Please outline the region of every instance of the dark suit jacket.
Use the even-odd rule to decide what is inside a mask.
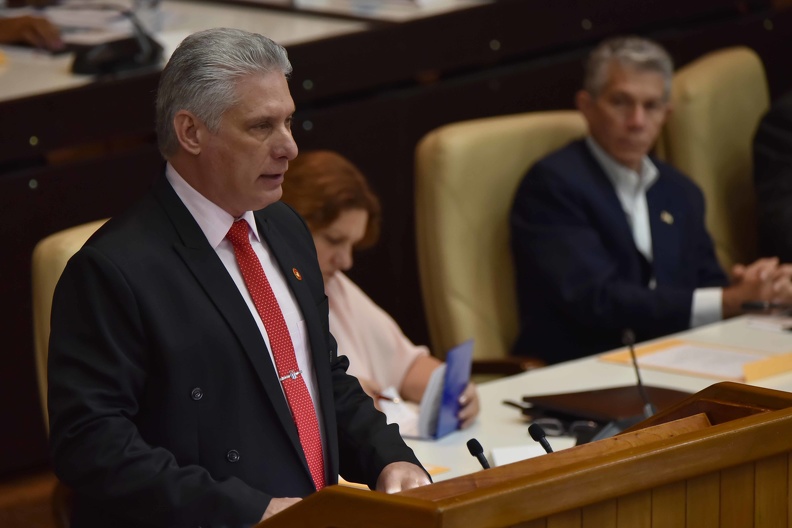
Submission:
[[[653,159],[659,170],[659,177],[647,193],[654,259],[652,265],[638,252],[626,217],[612,184],[584,142],[580,139],[538,162],[528,172],[517,191],[510,216],[511,240],[516,272],[520,318],[520,334],[513,350],[517,354],[538,356],[551,364],[619,347],[623,330],[630,327],[641,341],[689,327],[693,291],[700,287],[726,285],[726,278],[716,259],[712,242],[705,228],[703,195],[693,182],[669,165]],[[653,273],[658,287],[650,289],[647,284]]]
[[[249,526],[259,520],[271,497],[303,497],[315,491],[290,412],[277,380],[265,343],[235,284],[197,224],[164,177],[149,196],[128,213],[108,221],[70,261],[58,285],[53,306],[49,366],[49,403],[52,449],[57,476],[78,492],[73,527],[180,526]],[[412,451],[403,443],[396,427],[388,425],[354,378],[346,374],[347,358],[337,356],[336,344],[328,330],[328,306],[310,232],[296,213],[281,202],[256,213],[258,228],[276,257],[302,311],[313,361],[326,436],[327,482],[336,483],[338,471],[347,479],[373,485],[384,466],[399,459],[417,463]],[[298,280],[291,268],[297,268],[303,280]]]
[[[792,92],[777,100],[761,121],[754,139],[754,177],[757,194],[758,238],[760,253],[764,256],[778,256],[782,262],[792,262]]]

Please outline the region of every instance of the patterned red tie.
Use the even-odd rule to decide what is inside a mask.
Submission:
[[[300,370],[297,363],[292,341],[281,310],[260,262],[249,241],[247,221],[241,220],[233,224],[227,235],[234,248],[234,252],[245,282],[268,335],[279,378],[281,382],[298,431],[301,444],[317,491],[326,486],[321,438],[315,408]]]

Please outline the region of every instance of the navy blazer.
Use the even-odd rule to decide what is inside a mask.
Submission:
[[[72,527],[249,526],[258,522],[272,497],[303,497],[315,491],[295,426],[261,334],[238,289],[198,225],[164,177],[149,196],[129,212],[106,223],[68,263],[54,296],[49,363],[49,404],[52,452],[57,476],[78,493]],[[327,483],[336,483],[339,471],[345,478],[374,486],[381,470],[393,461],[418,462],[393,425],[389,427],[355,378],[346,374],[347,358],[337,356],[336,344],[328,329],[328,305],[311,235],[299,215],[280,201],[255,214],[258,228],[274,254],[302,311],[316,379],[325,438]]]
[[[696,288],[727,285],[727,279],[717,261],[711,239],[704,226],[704,195],[690,179],[669,165],[652,158],[659,171],[659,177],[647,193],[654,259],[651,264],[638,252],[625,214],[612,184],[583,140],[578,140],[537,162],[528,172],[517,190],[510,215],[511,242],[515,266],[520,318],[520,333],[513,350],[515,354],[537,356],[550,363],[573,359],[621,346],[623,330],[630,327],[640,341],[689,328],[693,292]],[[647,282],[653,274],[657,288],[650,289]]]

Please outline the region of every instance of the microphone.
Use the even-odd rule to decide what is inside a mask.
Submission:
[[[467,447],[471,455],[477,458],[483,469],[489,469],[490,467],[489,463],[483,453],[483,449],[480,443],[475,438],[471,438],[471,439],[467,441]]]
[[[533,440],[539,443],[548,454],[554,452],[548,441],[544,429],[540,425],[536,423],[532,423],[528,429],[530,435]]]
[[[642,381],[636,355],[634,348],[635,340],[635,335],[632,329],[628,328],[623,331],[622,338],[622,342],[629,350],[633,367],[635,371],[637,379],[637,388],[644,403],[643,414],[635,416],[613,421],[607,424],[596,434],[592,437],[591,441],[595,441],[613,436],[634,425],[642,420],[650,417],[656,412],[654,406],[651,402]]]
[[[648,418],[654,415],[656,411],[655,406],[652,404],[642,380],[634,347],[635,343],[635,335],[632,329],[628,328],[623,331],[622,340],[623,344],[629,348],[632,364],[634,368],[637,380],[637,384],[639,392],[644,403],[644,418]]]
[[[159,65],[163,58],[163,47],[148,34],[133,11],[110,4],[71,5],[70,9],[89,9],[117,11],[131,22],[132,30],[132,37],[77,49],[71,68],[72,72],[82,74],[115,74],[128,71],[154,67]]]

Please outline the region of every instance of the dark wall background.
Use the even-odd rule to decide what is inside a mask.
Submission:
[[[582,61],[592,46],[606,35],[634,33],[652,37],[666,45],[680,67],[708,51],[731,45],[749,45],[763,57],[773,98],[792,89],[792,12],[772,7],[769,1],[696,0],[644,0],[578,1],[501,0],[489,5],[404,24],[381,25],[373,31],[289,47],[294,73],[291,84],[298,110],[293,132],[301,149],[326,148],[337,150],[355,162],[369,178],[384,204],[383,234],[378,246],[360,254],[350,275],[398,321],[409,337],[419,343],[429,343],[416,265],[413,198],[413,151],[422,136],[437,126],[458,120],[536,110],[570,108],[582,76]],[[0,245],[5,253],[0,265],[0,309],[4,339],[0,352],[0,474],[47,464],[46,439],[40,410],[33,356],[30,284],[30,256],[36,242],[47,235],[73,225],[116,214],[142,194],[163,167],[153,142],[153,102],[157,73],[119,79],[106,79],[85,88],[0,103]]]

